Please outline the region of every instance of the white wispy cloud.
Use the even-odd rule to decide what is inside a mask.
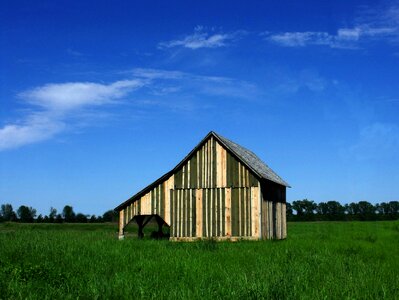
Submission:
[[[302,47],[310,44],[323,45],[328,45],[331,41],[331,37],[328,33],[324,32],[284,32],[286,33],[274,34],[267,37],[267,39],[283,46],[292,47]]]
[[[64,130],[66,126],[64,122],[45,113],[38,113],[27,117],[21,124],[9,124],[0,129],[0,151],[2,150],[16,148],[29,144],[46,140],[58,133]]]
[[[129,73],[136,77],[153,80],[151,79],[180,79],[188,75],[185,73],[180,71],[170,70],[153,69],[149,68],[136,68],[128,72]]]
[[[129,92],[143,86],[146,82],[143,80],[136,79],[132,80],[127,80],[117,81],[108,85],[88,82],[77,82],[57,84],[48,84],[25,91],[19,94],[18,97],[23,100],[25,104],[29,106],[30,113],[24,117],[22,121],[5,125],[0,131],[0,150],[15,148],[25,145],[45,140],[50,138],[66,129],[68,125],[68,118],[75,114],[79,110],[111,103],[111,102],[124,96]]]
[[[26,100],[30,104],[38,106],[48,110],[55,110],[60,112],[64,112],[73,109],[89,106],[96,106],[106,104],[125,95],[130,91],[142,87],[145,83],[143,80],[136,79],[132,80],[121,80],[108,85],[88,82],[77,82],[57,84],[49,84],[26,91],[19,94],[19,97]]]
[[[259,91],[255,84],[244,81],[227,77],[207,76],[172,70],[137,68],[124,73],[128,79],[116,81],[108,84],[89,82],[74,82],[45,84],[19,93],[17,97],[24,107],[25,114],[20,120],[4,124],[0,131],[0,150],[10,149],[50,139],[70,128],[84,124],[83,126],[89,126],[93,115],[101,114],[111,105],[131,104],[138,109],[156,107],[173,112],[184,112],[199,109],[206,109],[210,106],[209,101],[216,100],[220,96],[235,99],[249,100],[259,95]],[[208,102],[204,101],[203,95],[207,96]]]
[[[178,91],[180,95],[195,95],[202,94],[212,96],[227,96],[233,99],[237,98],[246,99],[252,99],[258,97],[261,92],[255,84],[242,80],[220,76],[209,76],[201,75],[178,71],[170,71],[154,69],[147,69],[137,68],[132,70],[133,75],[144,80],[149,79],[154,81],[157,83],[147,86],[156,94],[160,92],[163,94],[168,93],[174,93]]]
[[[353,26],[338,28],[335,33],[320,31],[289,32],[275,33],[266,32],[262,34],[266,40],[282,46],[291,47],[303,47],[313,45],[318,45],[327,46],[333,48],[337,48],[356,49],[360,47],[361,43],[380,40],[397,41],[399,36],[399,6],[393,6],[383,9],[370,9],[360,12],[360,16],[353,21]]]
[[[231,42],[239,38],[245,31],[238,31],[227,33],[217,32],[213,29],[207,32],[205,27],[198,26],[194,29],[194,33],[185,36],[180,39],[173,40],[159,43],[158,48],[162,49],[176,47],[181,47],[188,48],[193,50],[203,48],[215,48],[227,46]]]

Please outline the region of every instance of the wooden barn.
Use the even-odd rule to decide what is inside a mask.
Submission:
[[[114,209],[119,212],[119,237],[123,239],[125,226],[133,221],[138,224],[139,232],[139,237],[143,237],[143,228],[153,217],[157,221],[161,235],[163,226],[170,226],[170,240],[192,240],[202,238],[229,239],[283,239],[287,237],[286,216],[286,188],[290,186],[252,152],[214,132],[210,132],[176,167]]]

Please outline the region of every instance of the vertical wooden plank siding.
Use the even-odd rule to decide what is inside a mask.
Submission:
[[[203,235],[202,226],[203,222],[202,215],[202,195],[203,190],[201,189],[197,189],[196,192],[196,236],[198,237],[202,237]]]
[[[226,188],[225,199],[225,235],[229,237],[232,236],[232,232],[231,213],[231,188]]]
[[[201,170],[200,166],[202,165],[201,154],[201,149],[199,149],[196,154],[197,158],[197,169],[196,167],[197,173],[197,184],[196,188],[198,189],[201,185],[200,182],[201,184]]]
[[[268,216],[267,206],[267,202],[262,200],[261,204],[262,214],[261,212],[262,221],[261,225],[262,237],[263,239],[267,239],[268,237],[268,222],[267,218]]]
[[[262,203],[262,204],[264,208],[264,222],[263,226],[264,230],[264,237],[265,239],[269,239],[270,238],[270,234],[269,217],[269,202],[265,200]]]
[[[258,181],[254,175],[249,171],[247,167],[240,162],[212,137],[200,147],[197,152],[193,154],[189,160],[176,171],[175,176],[175,184],[177,189],[182,188],[214,188],[237,187],[255,187],[258,185]]]
[[[279,209],[279,203],[277,202],[273,202],[274,208],[274,238],[277,240],[280,234],[280,226]]]
[[[285,203],[281,203],[281,239],[285,239],[286,238],[285,233],[286,220],[285,215]]]
[[[208,199],[209,199],[208,195],[208,191],[207,189],[203,189],[203,237],[209,237],[209,230],[208,226],[209,222],[209,217],[207,211],[208,213],[209,207],[209,203]]]
[[[210,236],[215,236],[215,212],[216,208],[215,206],[214,189],[209,189],[210,193],[210,209],[209,213],[210,217],[210,225],[209,223],[210,231]],[[212,172],[210,172],[211,177],[212,179]]]
[[[196,237],[196,204],[197,204],[196,200],[196,196],[197,190],[192,190],[192,194],[191,199],[192,207],[190,212],[191,216],[191,235],[192,237]]]
[[[226,149],[222,147],[221,152],[221,157],[220,155],[221,163],[221,186],[223,187],[227,187],[227,183],[226,179],[227,175],[227,168],[226,159],[227,153]]]
[[[172,175],[165,183],[165,217],[164,219],[167,224],[171,224],[171,214],[170,216],[171,207],[170,190],[175,188],[174,187],[175,183],[174,182],[174,176]]]
[[[281,202],[277,202],[276,205],[276,237],[277,239],[281,239]]]
[[[267,209],[267,237],[268,239],[272,239],[273,237],[273,206],[271,201],[266,201]]]
[[[224,236],[224,213],[223,215],[224,209],[224,200],[225,190],[223,189],[219,189],[219,212],[218,210],[219,216],[219,236]]]
[[[171,228],[171,237],[230,237],[275,238],[282,239],[286,237],[286,205],[283,198],[281,202],[265,199],[258,178],[242,163],[212,137],[211,137],[171,176],[128,205],[120,211],[119,233],[123,232],[123,228],[137,215],[159,215]]]
[[[124,220],[124,211],[123,209],[119,211],[119,236],[125,235],[124,234],[124,225],[125,227]]]
[[[178,206],[179,212],[178,217],[179,231],[178,229],[179,235],[177,236],[182,237],[183,235],[183,225],[186,220],[184,218],[183,198],[183,194],[184,190],[177,190],[178,192]]]
[[[222,157],[221,159],[222,153],[222,146],[218,143],[216,143],[216,187],[221,188],[219,187],[223,187],[222,182]]]
[[[257,213],[258,218],[257,222],[258,226],[258,234],[255,236],[258,236],[259,239],[262,239],[263,235],[262,221],[263,215],[262,206],[263,198],[261,186],[260,182],[258,180],[258,199],[257,203],[258,209],[258,215]]]
[[[270,231],[269,235],[269,239],[271,239],[275,238],[275,206],[272,201],[269,201],[269,231]]]
[[[282,206],[282,220],[283,226],[282,237],[284,240],[287,236],[287,225],[286,208],[286,203],[283,203]]]
[[[259,237],[259,215],[260,217],[259,210],[259,191],[258,193],[259,188],[257,187],[251,187],[251,193],[252,197],[251,206],[251,220],[252,236],[255,237]]]
[[[240,237],[240,236],[260,238],[259,217],[259,196],[258,187],[251,188],[216,188],[194,189],[180,189],[170,190],[171,196],[171,213],[172,218],[171,223],[173,237],[216,237],[225,236]]]

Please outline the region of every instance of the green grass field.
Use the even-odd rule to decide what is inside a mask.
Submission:
[[[391,222],[346,222],[288,223],[288,239],[284,241],[236,242],[204,242],[182,243],[144,239],[139,241],[131,235],[122,241],[117,240],[117,226],[113,224],[22,224],[6,223],[0,224],[0,299],[153,299],[200,298],[267,299],[399,299],[399,221]]]

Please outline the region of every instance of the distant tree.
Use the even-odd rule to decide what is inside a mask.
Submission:
[[[50,207],[49,220],[50,222],[54,222],[55,219],[57,215],[57,209],[53,208],[55,207]]]
[[[354,202],[343,205],[336,201],[321,202],[317,204],[312,201],[306,199],[294,201],[291,206],[287,201],[287,219],[294,221],[325,220],[361,220],[359,221],[368,220],[394,220],[399,219],[399,201],[395,201],[378,203],[374,205],[366,201]],[[291,220],[290,217],[289,210],[293,209],[296,213],[292,215]],[[317,215],[313,215],[315,211]]]
[[[296,216],[298,220],[314,220],[314,213],[317,207],[317,205],[314,201],[306,199],[301,200],[293,201],[292,207],[296,212]]]
[[[104,223],[105,222],[113,222],[117,221],[118,217],[118,213],[116,211],[112,210],[109,210],[105,212],[102,217]]]
[[[64,219],[65,222],[74,222],[76,217],[76,216],[73,210],[72,206],[67,205],[63,208],[63,212],[62,215]]]
[[[370,203],[366,201],[360,201],[358,204],[359,212],[358,212],[360,221],[361,220],[371,220],[375,219],[375,207]]]
[[[46,214],[43,219],[43,223],[49,223],[49,218]]]
[[[317,204],[316,212],[319,216],[323,216],[327,215],[328,212],[327,203],[323,202],[319,202],[321,203]]]
[[[388,203],[384,202],[383,202],[379,204],[376,204],[375,209],[379,217],[379,219],[386,220],[393,220],[398,219],[399,215],[399,202],[397,201],[392,201]]]
[[[390,201],[389,204],[389,214],[392,218],[393,219],[398,219],[399,217],[399,201]]]
[[[81,213],[78,213],[75,218],[75,221],[79,223],[87,223],[88,219],[87,221],[87,216]]]
[[[89,223],[97,223],[98,221],[96,216],[94,215],[92,215],[89,220]]]
[[[57,214],[56,219],[55,217],[55,222],[58,223],[62,223],[64,220],[61,214]]]
[[[19,219],[22,222],[28,222],[26,223],[33,222],[33,221],[36,215],[36,210],[33,208],[22,205],[18,208],[17,212]]]
[[[2,204],[1,206],[0,215],[1,215],[3,220],[6,221],[15,221],[16,219],[16,215],[11,204]]]
[[[329,201],[327,202],[322,202],[318,204],[316,210],[321,220],[340,220],[344,219],[345,213],[345,209],[339,202],[335,201]]]
[[[36,222],[39,223],[43,223],[44,219],[42,215],[40,213],[39,215],[36,219]]]
[[[293,209],[291,203],[287,202],[286,205],[286,212],[287,220],[292,220],[293,216]]]
[[[359,207],[358,203],[357,203],[351,202],[353,203],[347,204],[344,206],[346,215],[347,215],[347,220],[359,220]]]

